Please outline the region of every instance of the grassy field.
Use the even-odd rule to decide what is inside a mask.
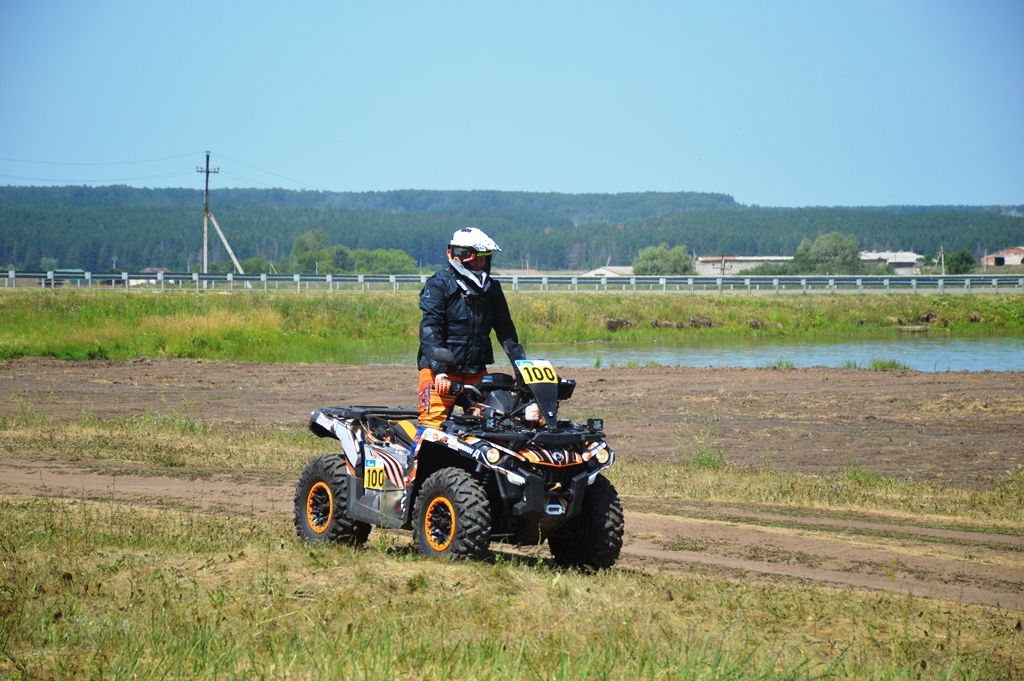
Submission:
[[[10,678],[378,678],[697,679],[1022,679],[1020,612],[933,599],[807,584],[624,569],[593,575],[555,571],[542,560],[500,552],[492,562],[455,564],[427,562],[410,553],[406,536],[376,531],[365,549],[305,546],[295,540],[289,517],[252,512],[243,499],[224,498],[223,510],[212,514],[166,504],[95,498],[76,500],[0,498],[0,674]],[[894,480],[852,468],[829,478],[723,466],[696,446],[673,465],[617,465],[610,476],[634,511],[640,494],[651,504],[670,499],[756,501],[827,515],[841,509],[845,518],[881,509],[941,527],[1022,533],[1024,474],[1020,471],[981,491]],[[60,461],[76,460],[107,470],[194,478],[230,473],[242,480],[288,485],[307,458],[332,446],[304,432],[261,428],[228,434],[183,415],[66,421],[25,405],[20,414],[0,422],[0,452],[44,452]]]
[[[491,563],[437,564],[408,554],[405,541],[381,534],[364,550],[302,546],[285,520],[201,515],[96,502],[0,499],[0,521],[6,529],[0,547],[4,568],[0,598],[0,674],[26,678],[404,678],[676,679],[929,678],[1000,679],[1021,674],[1012,667],[1014,616],[998,610],[891,594],[621,570],[595,575],[557,572],[529,559],[501,556]]]
[[[416,293],[345,292],[323,293],[224,292],[210,294],[139,292],[60,290],[0,290],[0,358],[47,356],[69,359],[114,359],[167,356],[270,362],[313,362],[360,363],[368,353],[407,352],[417,344],[419,316]],[[898,326],[928,326],[930,334],[1024,334],[1024,296],[1010,294],[815,296],[640,294],[510,294],[509,300],[523,343],[613,341],[684,343],[713,339],[739,339],[753,337],[876,337],[899,333]]]

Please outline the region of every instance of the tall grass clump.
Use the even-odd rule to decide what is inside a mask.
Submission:
[[[910,367],[906,364],[893,359],[872,359],[870,362],[870,368],[875,371],[903,371],[910,370]]]
[[[717,413],[703,416],[688,416],[680,426],[679,441],[680,453],[677,457],[677,461],[686,467],[701,471],[716,471],[725,467],[725,450],[722,444]]]

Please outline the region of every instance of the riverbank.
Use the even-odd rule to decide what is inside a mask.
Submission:
[[[417,345],[419,315],[416,293],[340,292],[325,293],[221,292],[213,294],[60,290],[2,290],[0,296],[0,358],[44,356],[66,359],[109,359],[175,357],[267,362],[322,362],[358,364],[383,351],[405,352]],[[898,336],[911,326],[919,333],[953,336],[978,335],[1024,336],[1024,296],[1017,294],[956,295],[788,296],[749,295],[621,294],[572,295],[511,293],[509,303],[524,343],[653,342],[680,344],[722,340],[837,337],[874,338]]]

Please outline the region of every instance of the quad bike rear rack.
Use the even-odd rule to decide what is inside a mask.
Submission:
[[[322,414],[331,418],[364,421],[371,417],[379,418],[389,421],[395,421],[415,419],[419,416],[418,411],[399,407],[377,406],[354,406],[350,407],[325,407],[310,413],[310,428],[312,432],[320,437],[336,437],[336,435],[317,421],[318,416]]]
[[[326,415],[338,418],[355,419],[362,419],[368,416],[376,416],[389,419],[406,419],[418,417],[418,411],[400,407],[378,406],[364,406],[359,405],[348,407],[326,407],[318,410]]]

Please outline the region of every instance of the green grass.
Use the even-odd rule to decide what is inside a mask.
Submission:
[[[121,359],[131,357],[187,357],[264,362],[309,362],[366,363],[413,352],[417,344],[419,313],[416,293],[351,292],[315,293],[244,291],[210,293],[0,289],[0,358],[48,356],[66,359]],[[936,333],[973,334],[1024,334],[1024,296],[1007,294],[975,295],[806,296],[641,294],[510,294],[508,300],[524,343],[609,341],[679,343],[758,337],[876,337],[896,333],[898,325],[929,322]]]
[[[875,371],[903,371],[908,370],[911,368],[904,363],[891,359],[872,359],[870,362],[870,368]]]
[[[720,448],[716,449],[699,449],[692,454],[689,463],[693,468],[700,470],[719,470],[725,466],[724,453]]]
[[[47,451],[51,457],[66,461],[126,463],[185,469],[191,477],[233,472],[272,474],[284,474],[300,470],[313,454],[333,451],[331,442],[317,437],[305,429],[280,429],[260,424],[241,430],[228,430],[179,412],[160,415],[150,412],[137,416],[100,417],[86,416],[74,422],[54,417],[21,400],[18,416],[0,419],[0,451]]]
[[[176,513],[107,503],[0,499],[0,562],[0,674],[13,678],[329,678],[759,679],[998,679],[1020,674],[1014,613],[902,595],[619,569],[593,576],[555,571],[538,560],[501,555],[491,563],[430,563],[400,548],[309,547],[297,541],[287,520]]]
[[[884,359],[874,358],[869,361],[868,368],[875,371],[906,371],[911,370],[908,365],[893,359]],[[854,360],[848,360],[838,367],[844,369],[856,370],[863,368]]]

